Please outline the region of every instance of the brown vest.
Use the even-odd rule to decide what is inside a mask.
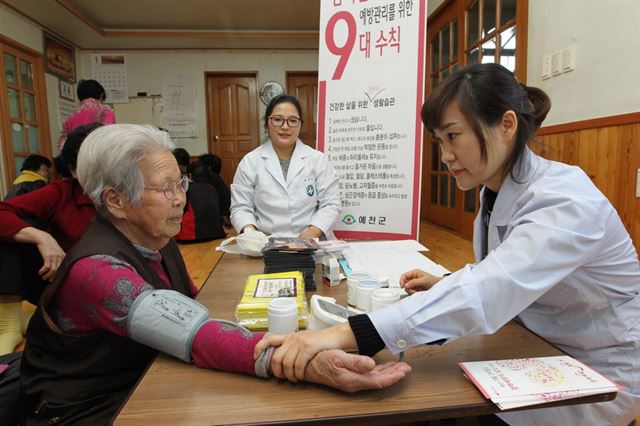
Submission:
[[[132,265],[144,280],[155,288],[167,289],[165,283],[156,275],[136,248],[110,223],[97,217],[89,226],[83,236],[67,255],[60,267],[55,280],[44,292],[28,328],[27,343],[23,357],[21,371],[21,407],[22,419],[25,424],[88,423],[107,424],[117,412],[127,396],[149,364],[157,354],[156,350],[106,331],[80,336],[63,333],[51,318],[49,310],[52,301],[72,265],[81,258],[98,254],[113,256]],[[172,240],[160,251],[163,257],[163,265],[174,289],[190,297],[190,280],[176,243]]]

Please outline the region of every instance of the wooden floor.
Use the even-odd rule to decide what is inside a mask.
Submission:
[[[435,262],[444,266],[452,272],[461,268],[466,264],[474,262],[473,247],[471,241],[448,229],[425,221],[420,221],[419,242],[431,250],[425,255]]]

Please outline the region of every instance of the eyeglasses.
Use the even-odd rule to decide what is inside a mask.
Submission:
[[[300,118],[296,117],[292,117],[286,118],[279,116],[270,116],[269,119],[272,125],[276,127],[282,127],[286,121],[288,127],[295,128],[299,126],[302,120]]]
[[[146,187],[145,186],[144,190],[153,190],[158,192],[162,192],[167,199],[172,200],[174,199],[179,189],[182,193],[186,193],[189,187],[189,179],[186,175],[177,182],[169,182],[164,188]]]

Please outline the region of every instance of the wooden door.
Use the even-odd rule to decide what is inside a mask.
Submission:
[[[4,177],[8,187],[20,173],[20,169],[25,158],[32,154],[39,154],[47,157],[51,157],[51,150],[48,119],[46,105],[46,96],[42,55],[1,36],[0,37],[0,138],[3,142]]]
[[[528,0],[446,0],[428,20],[427,34],[428,48],[426,74],[427,96],[434,87],[455,70],[474,63],[499,63],[513,71],[519,81],[526,81]],[[480,187],[463,192],[456,188],[455,179],[449,174],[445,165],[441,163],[439,149],[429,134],[425,134],[425,148],[423,152],[423,164],[421,213],[423,218],[457,231],[471,239],[473,231],[473,221],[478,211]]]
[[[309,146],[315,149],[316,145],[317,119],[317,102],[318,74],[314,71],[305,71],[303,72],[287,72],[287,93],[293,95],[300,101],[304,120],[300,132],[300,139]]]
[[[222,164],[221,177],[227,184],[231,184],[237,167],[243,156],[259,145],[259,129],[257,77],[256,73],[205,73],[206,93],[208,141],[208,151],[217,155],[221,158]]]

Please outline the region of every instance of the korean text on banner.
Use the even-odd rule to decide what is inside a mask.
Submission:
[[[424,58],[426,25],[425,16],[426,0],[322,0],[321,5],[321,27],[319,54],[318,149],[325,152],[338,174],[344,210],[334,233],[340,238],[353,238],[418,239],[422,131],[420,112],[423,100]]]

